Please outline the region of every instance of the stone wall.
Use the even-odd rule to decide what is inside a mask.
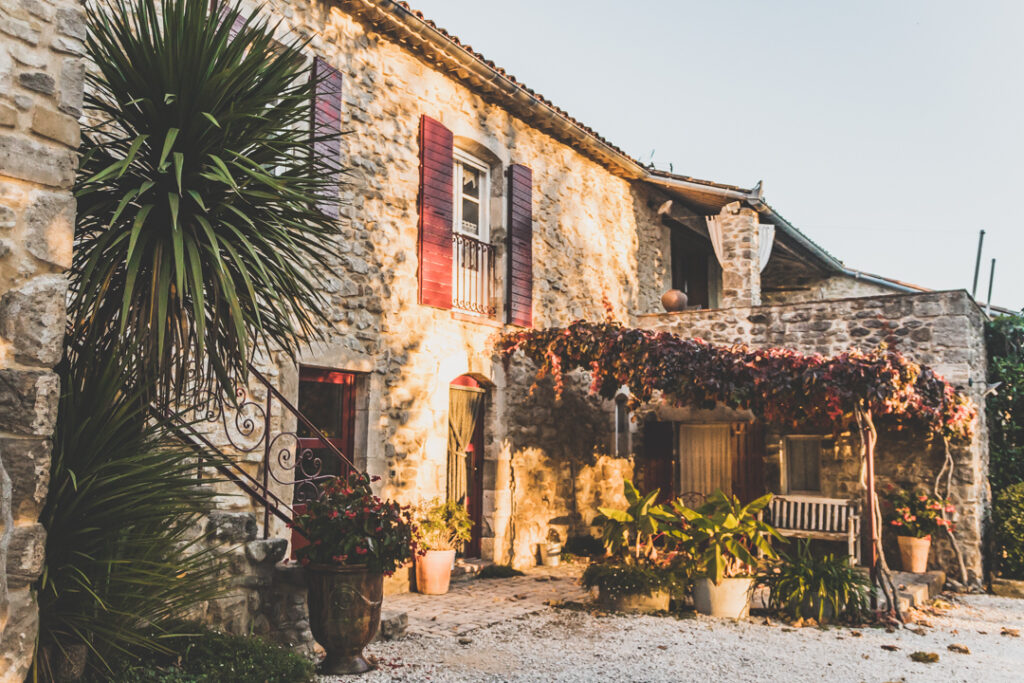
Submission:
[[[75,169],[83,88],[82,40],[84,36],[83,14],[77,2],[54,0],[3,0],[0,4],[0,564],[5,569],[0,575],[0,679],[21,681],[25,676],[35,643],[38,615],[31,584],[42,570],[46,532],[37,521],[47,492],[50,451],[59,391],[58,378],[51,370],[61,356],[65,319],[66,271],[70,265],[75,203],[70,191]]]
[[[740,202],[731,202],[717,214],[722,233],[722,285],[720,307],[725,308],[761,305],[761,275],[759,259],[759,240],[758,215],[754,210],[740,206]]]
[[[762,304],[771,305],[861,297],[885,296],[897,293],[894,289],[846,275],[835,275],[803,281],[796,286],[787,283],[784,289],[770,291],[762,288]]]
[[[640,316],[641,326],[724,344],[743,343],[756,347],[787,347],[806,353],[834,354],[852,348],[871,350],[884,342],[913,360],[930,366],[970,396],[981,409],[984,404],[983,393],[986,386],[986,360],[983,331],[984,315],[966,292],[961,290],[729,309]],[[975,438],[968,444],[952,444],[951,449],[955,464],[952,493],[958,512],[958,536],[965,548],[966,563],[973,580],[981,578],[983,532],[990,501],[986,475],[988,463],[987,434],[984,412],[980,409]],[[945,456],[942,442],[919,435],[897,434],[890,430],[881,432],[877,453],[879,483],[932,485]],[[845,497],[854,493],[859,472],[855,438],[847,434],[836,440],[824,463],[823,478],[830,478],[827,494]],[[769,438],[767,473],[769,486],[778,485],[781,433]],[[954,568],[949,547],[937,542],[935,556],[948,571]]]

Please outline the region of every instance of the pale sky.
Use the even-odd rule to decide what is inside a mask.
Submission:
[[[408,0],[412,6],[635,157],[674,172],[747,187],[763,179],[766,200],[787,219],[849,266],[937,289],[970,288],[979,229],[987,230],[978,299],[986,299],[990,258],[997,259],[992,303],[1015,308],[1024,306],[1024,170],[1024,0],[862,0],[855,2],[808,0]]]

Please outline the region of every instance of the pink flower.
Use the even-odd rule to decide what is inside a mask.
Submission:
[[[367,549],[362,547],[358,547],[356,550],[357,554],[362,555],[363,555],[367,554],[368,550]]]

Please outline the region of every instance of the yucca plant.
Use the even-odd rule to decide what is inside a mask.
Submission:
[[[799,540],[794,556],[782,554],[782,561],[764,577],[770,589],[769,607],[791,618],[814,618],[820,623],[836,617],[856,618],[870,612],[870,601],[871,583],[866,572],[860,571],[850,563],[849,558],[828,554],[817,556],[813,554],[810,539]]]
[[[238,7],[197,0],[103,0],[89,5],[87,51],[94,68],[89,73],[84,107],[89,124],[84,129],[76,191],[78,206],[70,308],[73,338],[83,346],[121,355],[131,381],[162,401],[181,405],[190,392],[218,387],[232,396],[233,382],[246,375],[246,362],[258,348],[277,348],[293,354],[301,343],[318,337],[327,326],[320,274],[328,271],[325,258],[339,231],[337,220],[321,210],[324,202],[338,199],[338,160],[311,153],[315,142],[331,137],[310,132],[317,86],[298,38],[274,39],[278,28],[253,13],[240,21]]]
[[[90,666],[103,671],[113,656],[166,650],[165,640],[175,634],[167,628],[199,603],[216,596],[222,587],[219,556],[202,549],[196,530],[200,516],[211,508],[212,490],[197,485],[195,455],[169,436],[163,425],[150,419],[138,394],[125,391],[123,374],[115,359],[73,355],[61,370],[63,389],[53,447],[50,488],[40,520],[47,529],[45,569],[37,584],[40,613],[40,636],[35,664],[36,677],[46,680],[54,679],[52,667],[87,656]]]

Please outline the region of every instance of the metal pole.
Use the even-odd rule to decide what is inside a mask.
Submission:
[[[982,249],[985,232],[984,230],[980,230],[978,244],[972,289],[972,298],[976,299],[977,286],[980,268],[980,262],[982,254]]]
[[[272,402],[273,394],[268,390],[266,399],[266,403],[264,431],[264,459],[262,477],[262,486],[264,495],[267,495],[269,486],[269,470],[271,466],[271,424]],[[264,506],[264,520],[263,539],[269,539],[269,525],[270,511],[269,506]],[[298,451],[298,447],[296,445],[296,455]]]
[[[986,315],[991,315],[991,306],[992,292],[994,280],[994,271],[996,263],[996,259],[994,257],[991,261],[990,275],[990,279],[988,289],[988,293],[986,307]]]

